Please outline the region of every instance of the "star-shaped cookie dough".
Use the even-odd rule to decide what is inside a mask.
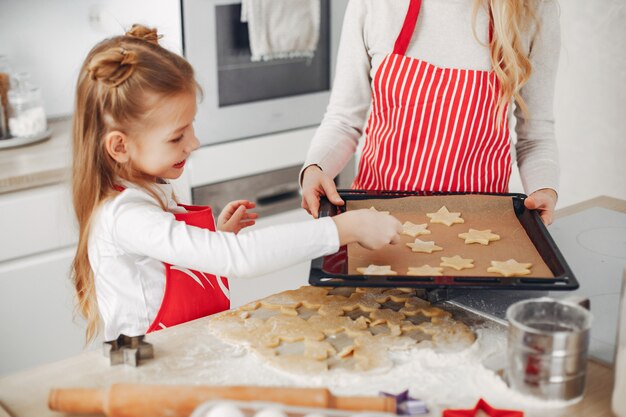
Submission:
[[[217,314],[212,317],[209,326],[210,331],[229,344],[246,345],[272,366],[295,375],[319,375],[332,369],[341,368],[352,370],[383,370],[395,365],[387,352],[410,349],[423,342],[444,347],[462,342],[464,347],[474,342],[473,333],[463,324],[452,320],[451,313],[430,305],[427,301],[416,297],[421,290],[399,288],[303,287],[297,290],[290,290],[236,309]],[[296,312],[296,316],[287,315],[282,309]],[[322,310],[328,307],[332,314],[322,314]]]
[[[364,268],[363,267],[355,268],[358,272],[364,275],[397,275],[397,272],[392,270],[390,265],[378,265],[370,264],[369,266]]]
[[[411,248],[413,252],[431,253],[434,251],[439,251],[444,249],[436,245],[435,245],[434,241],[423,241],[417,238],[413,243],[406,243],[407,246]]]
[[[510,259],[506,261],[491,261],[492,266],[487,269],[488,272],[500,273],[502,275],[506,277],[526,275],[530,273],[529,268],[533,265],[530,263],[520,263],[513,259]]]
[[[488,245],[492,241],[496,241],[500,239],[500,236],[491,232],[491,229],[481,230],[472,229],[470,228],[468,232],[458,234],[458,238],[464,239],[466,244],[477,243],[484,245]]]
[[[428,265],[424,265],[420,267],[408,267],[407,275],[414,276],[439,276],[443,275],[442,272],[443,268],[439,267],[432,267]]]
[[[431,234],[431,231],[426,229],[428,224],[415,224],[411,222],[407,221],[401,226],[403,227],[402,234],[410,236],[415,238],[419,235]]]
[[[371,206],[370,209],[370,210],[381,213],[386,214],[390,214],[390,212],[388,211],[380,211],[375,208],[376,207]]]
[[[318,360],[324,360],[333,355],[337,353],[334,347],[328,342],[324,341],[320,341],[305,339],[304,342],[305,351],[303,356]]]
[[[442,262],[440,264],[441,267],[448,267],[453,268],[457,270],[460,270],[468,268],[474,268],[473,259],[463,258],[458,255],[451,257],[441,257]]]
[[[464,219],[460,217],[461,213],[459,212],[449,212],[446,206],[442,206],[437,212],[433,213],[427,213],[426,215],[431,219],[430,222],[435,223],[445,224],[446,226],[450,226],[456,223],[464,223]]]

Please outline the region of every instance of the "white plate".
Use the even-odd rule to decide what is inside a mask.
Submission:
[[[0,149],[7,149],[27,145],[39,142],[47,139],[51,137],[51,130],[47,128],[47,130],[35,136],[22,138],[18,137],[11,137],[7,139],[0,139]]]

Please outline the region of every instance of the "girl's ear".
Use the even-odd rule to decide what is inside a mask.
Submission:
[[[130,158],[128,150],[128,139],[127,135],[119,131],[113,131],[108,133],[105,137],[105,147],[107,152],[113,159],[119,163],[124,163],[128,162]]]

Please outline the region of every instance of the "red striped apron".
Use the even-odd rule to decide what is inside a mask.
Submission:
[[[419,13],[422,0],[411,0],[402,28],[394,46],[394,51],[383,59],[372,81],[372,99],[371,110],[366,129],[366,137],[357,175],[353,184],[355,189],[464,192],[507,192],[511,169],[510,143],[508,124],[505,117],[498,123],[496,111],[499,87],[495,72],[437,67],[425,61],[405,56]]]

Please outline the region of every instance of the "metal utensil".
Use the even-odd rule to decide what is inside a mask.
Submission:
[[[592,318],[591,312],[575,302],[544,297],[520,301],[510,306],[507,311],[507,319],[509,323],[507,358],[508,365],[507,376],[511,387],[521,392],[545,399],[554,400],[572,400],[581,398],[584,394],[589,336]]]

